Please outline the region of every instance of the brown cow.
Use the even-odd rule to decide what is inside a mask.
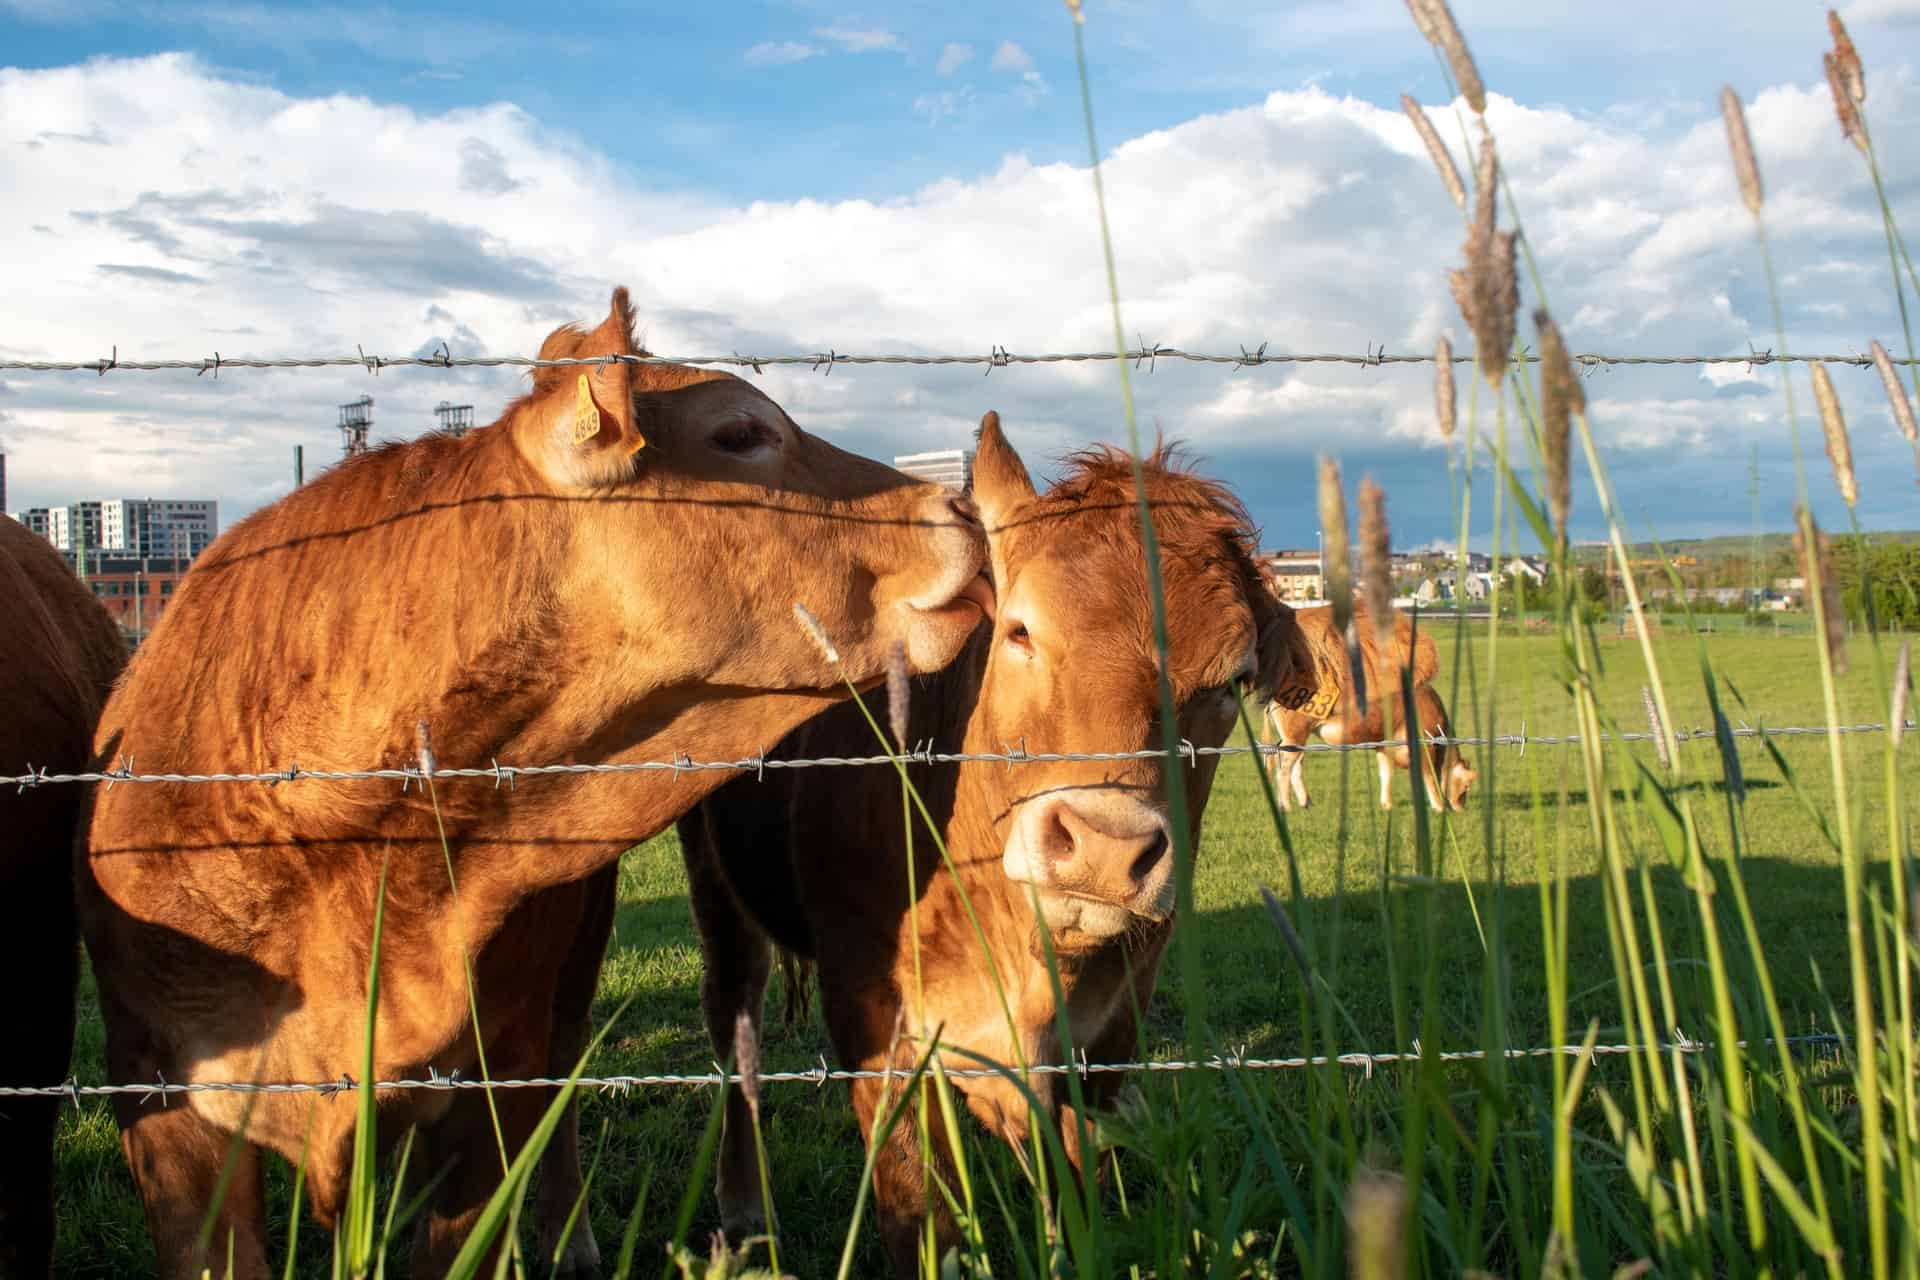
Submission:
[[[620,362],[543,368],[498,422],[458,439],[439,434],[351,459],[229,531],[202,557],[106,709],[95,747],[146,772],[394,766],[416,760],[416,724],[427,722],[440,761],[465,764],[736,758],[778,738],[858,683],[876,682],[896,641],[918,671],[950,663],[990,602],[981,529],[969,502],[803,434],[769,398],[730,374]],[[83,926],[100,984],[111,1073],[118,1080],[337,1080],[359,1068],[375,890],[387,878],[376,1075],[480,1074],[464,969],[471,956],[488,1070],[504,1078],[567,1070],[587,1039],[589,1004],[561,998],[562,983],[621,852],[662,829],[726,776],[700,771],[618,779],[577,775],[437,785],[438,817],[419,785],[298,781],[276,786],[135,784],[97,792],[80,889]],[[168,1107],[125,1102],[117,1114],[166,1277],[198,1275],[195,1240],[235,1131],[247,1125],[213,1238],[243,1277],[265,1274],[259,1151],[306,1159],[306,1193],[321,1224],[336,1223],[348,1184],[355,1107],[307,1096],[201,1092]],[[390,1090],[377,1097],[382,1140],[420,1125],[412,1168],[440,1179],[416,1229],[412,1274],[441,1275],[502,1175],[488,1108],[481,1094]],[[591,333],[563,327],[541,347],[546,359],[637,353],[625,290],[615,291],[610,317]],[[495,1097],[509,1153],[517,1151],[550,1098],[514,1090]],[[840,663],[828,662],[795,621],[798,600],[840,639]],[[578,1187],[571,1125],[547,1165]],[[581,1233],[565,1260],[574,1269],[597,1264],[591,1234]],[[572,1187],[548,1186],[535,1216],[568,1208]]]
[[[1316,733],[1329,745],[1396,740],[1400,746],[1376,749],[1381,807],[1390,810],[1392,769],[1409,769],[1399,669],[1410,663],[1421,738],[1452,735],[1443,701],[1430,687],[1440,665],[1431,635],[1402,613],[1394,616],[1394,640],[1389,662],[1383,662],[1368,611],[1356,601],[1353,626],[1362,649],[1367,695],[1363,714],[1352,689],[1351,665],[1345,644],[1333,626],[1330,607],[1301,610],[1296,615],[1314,654],[1313,677],[1277,691],[1264,716],[1263,741],[1271,742],[1276,733],[1282,745],[1301,747]],[[1466,793],[1478,776],[1456,744],[1429,745],[1423,753],[1425,791],[1431,809],[1464,809]],[[1300,751],[1282,751],[1267,757],[1278,803],[1284,809],[1310,806]]]
[[[126,642],[103,608],[46,541],[13,520],[0,521],[0,666],[0,772],[20,775],[35,767],[58,773],[85,769],[101,709],[127,656]],[[67,1076],[74,1032],[79,940],[73,907],[72,852],[84,792],[74,784],[0,788],[0,971],[9,974],[8,1031],[0,1037],[0,1085],[45,1087]],[[52,1149],[58,1101],[0,1099],[0,1277],[48,1274],[53,1240]]]
[[[917,817],[909,860],[898,774],[885,768],[785,771],[732,782],[679,822],[706,965],[702,1002],[717,1051],[729,1053],[738,1012],[759,1020],[773,945],[815,967],[837,1059],[848,1068],[910,1067],[936,1025],[947,1043],[1003,1063],[1064,1061],[1034,902],[1053,937],[1074,1043],[1097,1060],[1130,1057],[1173,922],[1175,891],[1163,758],[1114,761],[914,765],[910,772],[946,842],[956,872],[949,875]],[[1059,485],[1039,497],[991,413],[978,440],[973,491],[987,523],[1000,610],[949,670],[914,685],[908,738],[972,752],[1101,752],[1159,748],[1161,737],[1151,607],[1128,455],[1105,448],[1075,456]],[[1306,655],[1288,608],[1262,587],[1245,510],[1223,487],[1175,468],[1161,449],[1144,469],[1161,544],[1179,737],[1202,747],[1223,743],[1236,723],[1238,681],[1265,689]],[[874,1178],[880,1229],[897,1271],[910,1274],[930,1203],[913,1123],[896,1126],[876,1160]],[[752,1232],[762,1219],[747,1113],[737,1091],[728,1100],[717,1188],[729,1232]],[[821,714],[780,748],[792,757],[872,752],[879,745],[856,707]],[[1028,1134],[1028,1105],[999,1077],[957,1081],[979,1120],[1011,1142]],[[1203,756],[1184,772],[1190,831],[1196,843],[1218,756]],[[1033,1077],[1076,1161],[1079,1131],[1059,1077]],[[869,1079],[852,1085],[858,1121],[870,1138],[885,1086]],[[970,899],[1013,1012],[1009,1028],[962,898]],[[1122,1077],[1103,1073],[1085,1082],[1090,1105],[1108,1101]],[[955,1239],[955,1225],[935,1190],[932,1207],[943,1248]],[[977,1060],[949,1053],[948,1067],[974,1067]]]

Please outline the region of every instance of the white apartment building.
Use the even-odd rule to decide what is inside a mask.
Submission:
[[[203,500],[118,498],[85,500],[57,507],[28,509],[14,517],[62,551],[110,552],[146,558],[177,557],[184,561],[194,558],[210,544],[218,532],[217,501]]]
[[[964,490],[970,485],[973,454],[971,449],[949,449],[944,450],[897,456],[892,460],[895,469],[918,478],[944,484],[958,490]]]

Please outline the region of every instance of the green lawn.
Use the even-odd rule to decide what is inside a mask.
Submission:
[[[1316,807],[1291,819],[1303,900],[1288,904],[1342,1002],[1350,1049],[1396,1049],[1395,1004],[1416,1021],[1422,974],[1437,974],[1438,1018],[1464,1048],[1477,1045],[1484,976],[1494,964],[1505,981],[1511,1043],[1544,1044],[1548,1026],[1541,967],[1539,887],[1543,857],[1565,856],[1576,920],[1594,924],[1572,938],[1573,1027],[1598,1017],[1602,1042],[1621,1038],[1596,872],[1597,861],[1576,748],[1469,749],[1481,776],[1467,812],[1445,823],[1436,897],[1445,923],[1426,952],[1410,917],[1414,860],[1406,774],[1396,776],[1397,808],[1388,816],[1375,807],[1372,755],[1311,755],[1306,765]],[[1259,901],[1262,884],[1288,898],[1288,872],[1247,757],[1224,761],[1210,806],[1196,884],[1199,947],[1218,1044],[1264,1054],[1293,1054],[1301,1043],[1292,961]],[[1839,868],[1796,795],[1757,741],[1741,742],[1747,789],[1745,873],[1791,1026],[1826,1030],[1830,997],[1844,1012],[1846,941]],[[704,1071],[711,1060],[698,1009],[699,959],[671,833],[636,850],[624,861],[617,937],[603,977],[602,1017],[634,994],[638,997],[591,1070],[606,1073]],[[841,1087],[771,1086],[766,1118],[774,1191],[783,1221],[782,1265],[796,1276],[833,1274],[853,1206],[863,1155]],[[582,1135],[589,1150],[607,1133],[592,1211],[599,1243],[611,1255],[642,1180],[652,1183],[638,1255],[647,1269],[658,1268],[713,1094],[683,1087],[586,1100]],[[59,1153],[62,1275],[127,1274],[151,1269],[137,1209],[106,1108],[95,1105],[65,1119]],[[1503,635],[1490,681],[1486,635],[1478,633],[1460,669],[1460,695],[1449,698],[1458,733],[1566,733],[1573,724],[1555,637]],[[1823,723],[1813,644],[1806,636],[1714,636],[1711,659],[1745,698],[1750,719],[1773,726]],[[1699,971],[1698,914],[1676,871],[1660,856],[1649,871],[1677,986]],[[1606,636],[1603,705],[1626,730],[1646,729],[1638,646]],[[1676,720],[1685,728],[1711,725],[1691,637],[1668,633],[1658,640]],[[1711,741],[1682,746],[1711,856],[1726,854],[1721,766]],[[1848,736],[1861,832],[1881,857],[1886,821],[1879,792],[1881,735]],[[1784,739],[1779,746],[1816,807],[1831,810],[1825,738]],[[764,1057],[769,1069],[811,1066],[829,1048],[817,1024],[784,1033],[773,1020]],[[1148,1053],[1180,1057],[1184,1012],[1172,966],[1150,1019]],[[1853,672],[1841,690],[1845,721],[1884,721],[1867,648],[1856,639]],[[86,1005],[75,1069],[83,1082],[103,1078],[97,1015]],[[856,1274],[880,1272],[881,1254],[869,1230],[863,1233]],[[1456,653],[1450,634],[1442,638],[1442,696],[1453,688]],[[692,1240],[716,1225],[711,1195],[703,1191]],[[325,1250],[309,1226],[301,1250],[318,1272]],[[1902,753],[1909,798],[1920,770],[1912,743]],[[1735,963],[1746,963],[1734,927],[1724,927]],[[1658,848],[1650,834],[1635,833],[1634,848]],[[1548,798],[1536,814],[1533,790]]]

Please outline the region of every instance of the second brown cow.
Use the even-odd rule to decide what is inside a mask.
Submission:
[[[911,1068],[938,1027],[949,1069],[978,1066],[967,1050],[1004,1065],[1063,1061],[1042,928],[1051,932],[1074,1048],[1100,1061],[1130,1058],[1137,1047],[1136,1008],[1147,1005],[1174,921],[1175,880],[1164,757],[912,766],[911,775],[952,857],[949,872],[918,817],[909,842],[898,775],[888,768],[785,770],[728,784],[679,823],[707,966],[702,1001],[718,1052],[729,1052],[740,1012],[758,1021],[774,946],[813,965],[838,1060],[849,1069]],[[1152,610],[1129,457],[1108,449],[1078,455],[1052,490],[1039,496],[991,414],[978,440],[973,491],[987,525],[999,612],[947,671],[913,684],[908,737],[970,752],[1091,753],[1156,749],[1162,741]],[[1163,450],[1144,465],[1161,550],[1178,736],[1200,747],[1222,744],[1234,727],[1240,686],[1265,688],[1306,658],[1289,608],[1264,589],[1252,556],[1254,538],[1242,506],[1222,487],[1176,468]],[[874,1179],[879,1226],[896,1271],[910,1276],[927,1215],[933,1213],[942,1250],[958,1237],[940,1191],[926,1186],[915,1126],[897,1125],[876,1155]],[[723,1218],[732,1233],[753,1231],[763,1219],[745,1103],[730,1097],[718,1179]],[[879,745],[857,707],[819,715],[781,746],[789,756],[871,754]],[[975,1117],[1010,1142],[1024,1141],[1032,1121],[1024,1096],[1003,1077],[957,1080]],[[1182,775],[1191,835],[1196,843],[1218,756],[1202,756]],[[1057,1075],[1032,1080],[1074,1160],[1080,1132]],[[870,1140],[887,1086],[871,1078],[852,1085],[858,1120]],[[1089,1106],[1107,1101],[1123,1077],[1103,1073],[1086,1081]],[[936,1151],[936,1175],[953,1185],[950,1157]]]

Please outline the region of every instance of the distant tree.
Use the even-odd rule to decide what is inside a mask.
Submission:
[[[1842,607],[1849,619],[1863,625],[1868,621],[1870,609],[1873,623],[1882,628],[1920,629],[1920,544],[1878,541],[1847,536],[1834,540],[1834,571],[1840,587]]]

